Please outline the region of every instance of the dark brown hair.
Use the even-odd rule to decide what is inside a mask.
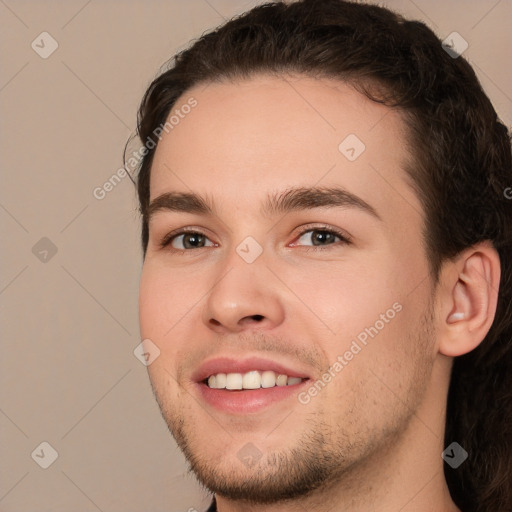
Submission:
[[[426,219],[422,239],[433,279],[437,283],[442,263],[481,241],[490,240],[500,255],[501,273],[497,312],[491,329],[479,347],[454,361],[448,398],[445,446],[456,440],[468,453],[468,460],[455,470],[445,465],[445,474],[454,502],[465,511],[512,512],[512,199],[506,197],[512,185],[512,170],[510,136],[482,89],[472,68],[463,58],[449,55],[435,34],[422,22],[407,20],[385,8],[337,0],[304,0],[291,3],[277,2],[261,5],[204,35],[170,61],[169,68],[151,83],[140,106],[137,133],[145,145],[155,129],[164,124],[177,99],[192,87],[200,83],[248,78],[256,73],[279,74],[291,73],[338,79],[353,86],[373,100],[397,109],[402,113],[407,127],[407,143],[413,158],[405,170],[422,204]],[[142,244],[145,257],[148,240],[147,216],[151,165],[155,148],[151,148],[141,162],[137,182],[142,220]]]

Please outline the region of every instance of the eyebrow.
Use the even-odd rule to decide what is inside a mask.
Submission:
[[[345,189],[338,187],[299,187],[287,189],[279,193],[269,194],[260,211],[263,216],[274,216],[296,211],[325,207],[355,208],[367,213],[382,221],[381,217],[373,207],[361,198]],[[214,203],[208,197],[204,198],[194,193],[176,192],[165,192],[150,202],[146,215],[146,219],[148,223],[155,214],[160,211],[170,211],[186,213],[193,213],[208,216],[214,216],[216,209]]]

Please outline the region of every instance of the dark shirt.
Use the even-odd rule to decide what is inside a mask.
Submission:
[[[215,497],[214,497],[212,502],[210,506],[205,512],[217,512],[217,509]],[[462,509],[461,510],[462,512]]]

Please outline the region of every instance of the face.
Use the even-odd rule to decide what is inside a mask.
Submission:
[[[150,349],[161,353],[148,367],[152,387],[166,422],[200,480],[213,491],[233,499],[246,498],[262,503],[303,496],[375,463],[398,443],[427,389],[436,350],[431,328],[431,283],[421,237],[423,222],[421,205],[406,180],[404,167],[408,158],[404,124],[398,113],[372,102],[342,82],[308,78],[259,76],[239,82],[204,85],[188,91],[173,108],[174,113],[193,99],[198,103],[159,141],[151,171],[149,241],[140,284],[140,321],[142,338],[151,340]]]

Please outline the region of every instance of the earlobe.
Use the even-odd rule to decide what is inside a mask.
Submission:
[[[454,357],[470,352],[480,344],[487,334],[493,322],[496,311],[500,276],[500,264],[498,252],[486,241],[462,253],[456,261],[449,264],[453,266],[450,272],[446,272],[444,287],[449,292],[444,294],[444,303],[442,309],[446,310],[439,334],[439,352],[444,355]]]

